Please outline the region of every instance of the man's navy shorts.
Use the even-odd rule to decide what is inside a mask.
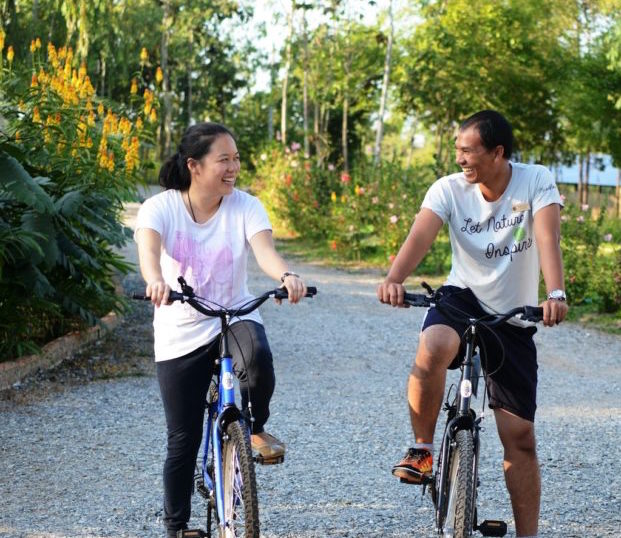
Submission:
[[[536,409],[537,367],[537,353],[533,338],[536,331],[536,327],[520,327],[505,323],[493,328],[497,338],[487,328],[480,328],[477,335],[482,365],[487,374],[487,385],[490,409],[502,408],[533,423]],[[443,286],[439,289],[445,294],[442,305],[448,303],[466,313],[464,316],[477,318],[488,314],[482,308],[471,290],[452,286]],[[461,338],[468,326],[468,321],[456,321],[444,315],[435,307],[431,307],[426,314],[421,331],[432,325],[447,325],[453,328]],[[458,353],[450,368],[457,368],[466,351],[463,342]],[[451,309],[451,315],[456,313]],[[504,348],[504,362],[502,359]]]

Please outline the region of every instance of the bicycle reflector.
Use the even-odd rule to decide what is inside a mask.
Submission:
[[[501,537],[506,535],[507,531],[507,525],[504,521],[494,520],[484,520],[481,524],[477,526],[477,530],[484,536]]]

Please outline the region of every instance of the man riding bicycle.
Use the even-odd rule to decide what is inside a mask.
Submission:
[[[537,304],[540,270],[543,274],[548,298],[542,303],[545,326],[554,326],[565,319],[567,311],[560,246],[560,196],[551,173],[545,167],[511,162],[513,135],[510,123],[498,112],[487,110],[472,115],[461,124],[456,140],[456,161],[463,171],[439,179],[431,186],[424,199],[421,209],[384,282],[378,287],[377,294],[381,303],[403,306],[404,281],[416,268],[428,251],[444,223],[448,223],[452,252],[452,268],[442,291],[451,306],[464,312],[464,323],[445,317],[435,308],[430,308],[424,319],[417,353],[408,380],[408,403],[415,444],[393,469],[393,474],[407,482],[419,484],[432,472],[433,436],[443,398],[447,368],[459,364],[461,336],[468,325],[466,317],[480,317],[487,313],[503,312],[519,306]],[[488,392],[504,453],[504,469],[507,488],[510,494],[518,538],[537,536],[541,489],[534,428],[537,376],[536,350],[532,337],[537,330],[525,321],[513,320],[495,330],[499,340],[486,332],[479,335],[484,353],[483,364],[488,374]],[[504,363],[496,362],[504,348]]]

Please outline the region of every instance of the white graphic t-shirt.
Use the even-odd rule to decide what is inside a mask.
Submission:
[[[160,261],[164,279],[173,290],[181,290],[176,278],[182,275],[197,295],[228,308],[240,306],[253,298],[247,287],[247,260],[249,249],[249,241],[256,233],[272,229],[267,213],[257,198],[236,189],[230,195],[224,196],[217,212],[207,222],[200,224],[195,223],[184,205],[180,191],[171,189],[158,194],[146,200],[139,210],[136,223],[136,231],[144,227],[154,230],[161,235],[162,248]],[[208,318],[188,305],[176,302],[155,309],[154,320],[154,345],[156,361],[164,361],[184,355],[209,342],[219,334],[221,329],[219,318]],[[242,318],[262,322],[260,314],[256,311]]]
[[[422,207],[430,209],[448,224],[452,251],[452,266],[446,284],[471,289],[487,312],[503,312],[519,306],[538,304],[538,287],[540,268],[533,226],[534,215],[542,208],[552,204],[562,205],[560,195],[551,173],[544,166],[511,163],[512,174],[509,184],[499,200],[491,202],[485,200],[478,185],[468,183],[461,172],[438,179],[431,187],[423,200]]]

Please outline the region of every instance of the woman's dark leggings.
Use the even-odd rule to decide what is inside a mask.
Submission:
[[[202,437],[206,394],[212,377],[215,359],[219,356],[219,337],[209,344],[181,357],[156,363],[157,374],[167,423],[167,455],[163,470],[164,490],[164,523],[170,535],[174,535],[174,531],[185,528],[190,516],[190,501],[196,460]],[[275,385],[275,379],[271,351],[262,325],[253,321],[244,320],[231,325],[228,338],[229,349],[233,358],[235,372],[239,380],[242,397],[242,409],[247,410],[249,388],[252,401],[252,413],[255,419],[252,428],[253,433],[260,433],[269,416],[269,404]]]

